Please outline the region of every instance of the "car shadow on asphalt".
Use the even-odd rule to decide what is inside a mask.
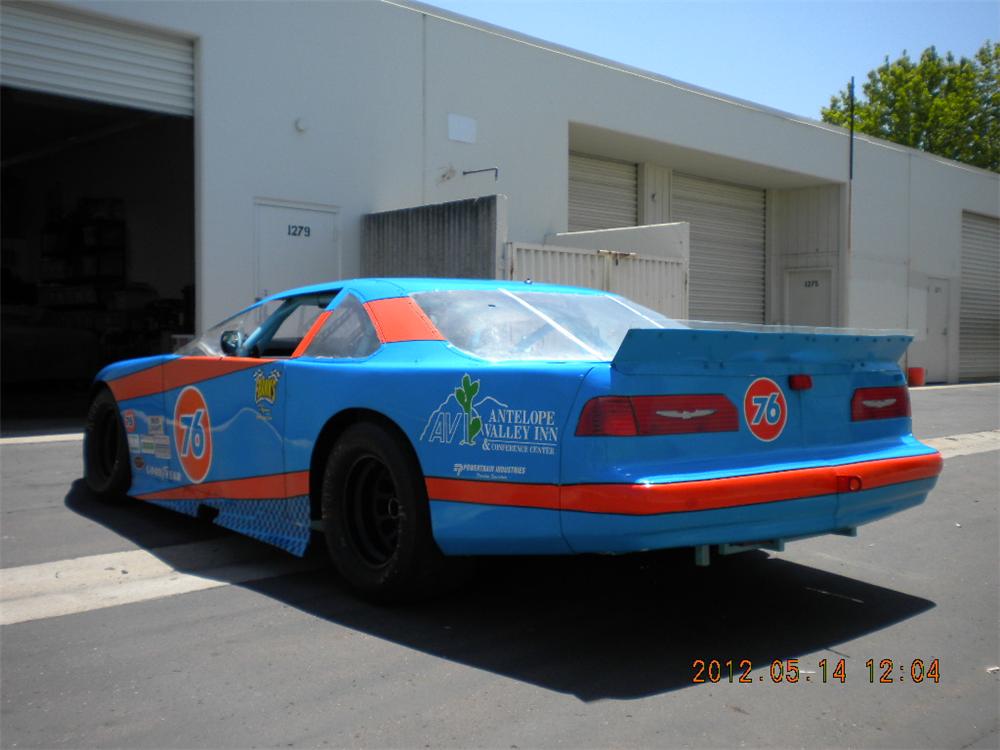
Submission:
[[[614,557],[586,556],[559,558],[521,557],[481,559],[475,577],[459,590],[429,601],[389,607],[358,600],[323,561],[322,550],[312,549],[297,572],[245,582],[229,581],[313,616],[441,658],[590,701],[605,699],[634,699],[694,686],[695,660],[733,660],[735,681],[743,659],[753,664],[753,681],[770,681],[770,664],[824,651],[832,669],[839,657],[858,659],[847,667],[858,673],[863,656],[837,646],[912,617],[936,606],[929,600],[754,551],[720,559],[707,568],[695,567],[690,550]],[[99,502],[78,479],[65,499],[67,508],[121,535],[181,571],[211,577],[211,571],[186,571],[169,546],[163,547],[166,529],[172,545],[212,538],[219,544],[245,548],[247,539],[164,509],[134,501],[113,507]],[[261,561],[288,562],[286,554],[259,542]],[[800,662],[799,669],[816,671],[819,655]],[[807,676],[812,683],[821,681],[819,672]],[[729,682],[729,672],[723,667],[722,680]]]

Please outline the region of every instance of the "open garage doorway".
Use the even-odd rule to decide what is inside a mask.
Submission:
[[[194,154],[192,118],[6,87],[0,91],[2,120],[2,260],[2,407],[0,427],[6,435],[27,428],[73,429],[82,426],[90,383],[100,367],[114,360],[168,352],[194,329]]]

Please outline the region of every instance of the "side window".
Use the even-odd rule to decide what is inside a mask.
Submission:
[[[361,302],[351,294],[347,294],[344,299],[330,314],[304,352],[304,356],[334,358],[359,358],[366,357],[378,350],[380,343],[377,334],[371,321]]]
[[[329,304],[337,292],[332,291],[327,293],[302,295],[274,300],[256,305],[228,319],[206,331],[202,336],[177,350],[177,354],[186,355],[218,356],[233,355],[248,357],[275,357],[290,356],[316,319]],[[224,334],[232,341],[237,351],[223,351],[221,340]]]

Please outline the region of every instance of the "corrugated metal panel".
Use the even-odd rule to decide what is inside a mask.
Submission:
[[[673,318],[685,318],[687,314],[687,272],[684,260],[654,258],[571,248],[510,243],[507,248],[512,279],[565,284],[609,291],[622,295]]]
[[[366,276],[418,276],[472,278],[495,278],[499,236],[505,238],[506,230],[501,225],[502,210],[499,195],[365,215],[362,226],[362,273]]]
[[[637,165],[578,154],[569,153],[569,231],[579,231],[629,226],[638,225],[638,188]]]
[[[609,291],[615,292],[673,318],[686,318],[688,309],[687,290],[687,270],[684,261],[677,259],[667,259],[635,256],[621,259],[616,263],[611,259]]]
[[[685,221],[690,223],[690,317],[694,319],[763,323],[765,316],[765,190],[732,185],[694,176],[674,173],[672,181],[671,212],[673,221]]]
[[[0,77],[3,85],[159,112],[191,116],[194,111],[194,77],[193,46],[190,41],[139,29],[43,4],[4,3],[0,9]]]
[[[551,246],[511,243],[508,247],[512,280],[531,280],[541,282],[557,283],[596,289],[607,289],[607,274],[606,259],[595,251]]]
[[[962,213],[962,252],[959,350],[960,354],[960,380],[990,379],[1000,377],[1000,220],[969,213]]]

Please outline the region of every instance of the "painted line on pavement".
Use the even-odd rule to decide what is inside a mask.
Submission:
[[[0,626],[54,617],[161,598],[314,569],[317,565],[275,550],[271,551],[258,542],[245,538],[235,538],[162,547],[153,551],[137,550],[97,555],[39,564],[0,569]]]
[[[924,443],[940,451],[944,459],[960,456],[969,455],[996,450],[1000,450],[1000,430],[987,431],[926,439],[918,438]]]
[[[919,386],[910,387],[910,391],[921,391],[947,389],[961,389],[987,387],[996,387],[1000,385],[996,382],[985,382],[983,383],[946,384],[935,385]]]
[[[15,437],[8,437],[0,438],[0,445],[34,444],[64,442],[81,442],[84,436],[82,432],[78,433],[70,433],[47,435],[35,435]]]

